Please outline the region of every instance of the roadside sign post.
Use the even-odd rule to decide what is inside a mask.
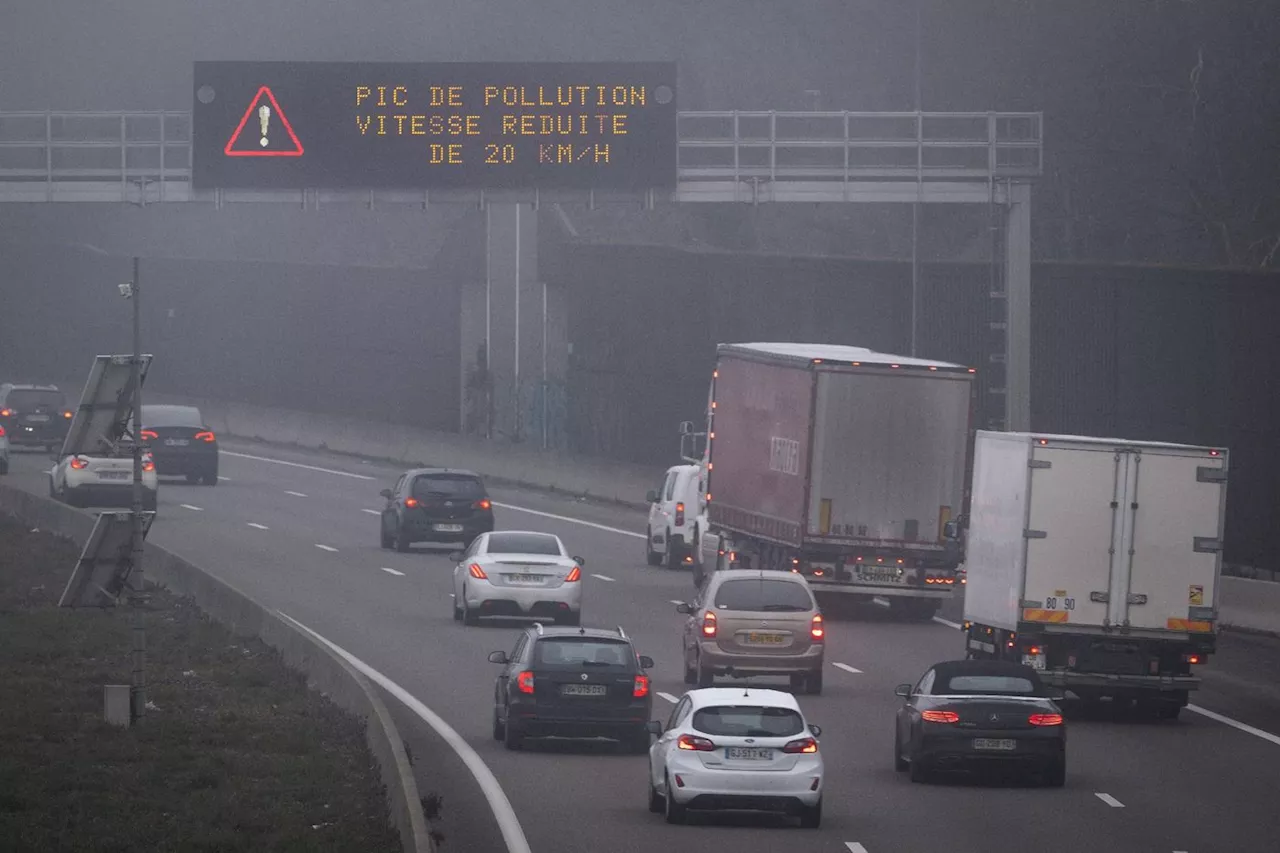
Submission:
[[[130,699],[131,719],[138,722],[145,716],[146,702],[145,590],[144,583],[143,554],[144,540],[141,421],[141,385],[142,363],[140,321],[140,258],[134,255],[132,284],[126,296],[133,302],[133,349],[130,374],[133,420],[133,465],[131,558],[130,604],[133,610],[133,666]]]

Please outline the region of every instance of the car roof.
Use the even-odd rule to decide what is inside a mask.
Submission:
[[[25,390],[60,391],[57,385],[49,384],[11,383],[0,385],[0,392],[6,392],[14,390]]]
[[[766,579],[786,581],[808,585],[807,580],[801,575],[795,572],[772,569],[730,569],[712,573],[712,579],[718,584],[730,580],[759,580]]]
[[[440,467],[423,467],[406,470],[404,476],[436,475],[445,474],[456,476],[465,476],[480,479],[479,475],[471,470],[463,469]]]
[[[705,688],[688,691],[688,695],[694,708],[729,705],[760,705],[772,707],[782,707],[800,711],[798,702],[791,693],[773,689],[746,687],[742,688]]]
[[[535,624],[528,627],[526,631],[535,633],[538,639],[552,638],[581,637],[595,639],[605,639],[630,643],[630,638],[616,629],[606,629],[585,627],[551,626]]]

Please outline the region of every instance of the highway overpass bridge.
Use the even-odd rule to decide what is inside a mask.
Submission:
[[[985,205],[991,218],[992,250],[988,363],[978,365],[990,428],[1029,429],[1030,395],[1030,186],[1042,173],[1042,115],[1038,113],[976,112],[678,112],[677,179],[674,189],[630,192],[591,190],[472,190],[200,189],[192,184],[192,112],[159,110],[146,112],[0,112],[0,213],[9,241],[34,246],[104,245],[110,254],[193,259],[249,259],[429,269],[449,238],[450,228],[480,209],[485,217],[485,270],[463,286],[460,321],[462,384],[476,350],[484,348],[492,382],[495,433],[512,434],[522,380],[563,376],[568,347],[566,324],[548,316],[566,309],[538,278],[536,211],[544,206],[628,204],[651,208],[672,203],[901,203]],[[321,217],[340,219],[340,240],[314,224]]]

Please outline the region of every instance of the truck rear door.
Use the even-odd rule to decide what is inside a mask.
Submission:
[[[1133,555],[1124,554],[1127,589],[1123,618],[1131,628],[1160,631],[1207,631],[1206,620],[1216,605],[1215,597],[1221,546],[1221,529],[1225,499],[1227,463],[1223,455],[1189,447],[1183,451],[1171,449],[1139,450],[1129,454],[1131,500],[1122,505]]]

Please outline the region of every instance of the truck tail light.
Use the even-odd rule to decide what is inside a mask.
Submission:
[[[683,734],[678,738],[677,743],[678,748],[683,750],[704,751],[714,751],[716,748],[714,743],[708,739],[688,734]]]
[[[1027,721],[1033,726],[1041,727],[1058,726],[1063,724],[1063,717],[1059,714],[1032,714]]]
[[[153,461],[148,460],[142,463],[142,470],[146,472],[150,472],[155,470],[155,465]]]
[[[821,614],[815,614],[811,620],[810,635],[812,642],[821,642],[824,640],[825,630],[823,622],[823,618]]]
[[[794,754],[810,754],[818,752],[818,743],[814,738],[810,737],[789,741],[783,748],[783,753]]]
[[[1190,664],[1200,664],[1204,662],[1204,657],[1199,654],[1188,654],[1184,656],[1184,661]]]
[[[683,502],[677,502],[675,513],[675,524],[679,526],[684,524],[685,516],[685,506]]]
[[[207,443],[212,443],[216,441],[216,438],[214,432],[205,430],[197,433],[194,437],[197,440],[203,441]]]
[[[487,579],[487,575],[479,564],[475,563],[471,563],[468,569],[470,576],[477,579]]]
[[[633,697],[638,698],[645,697],[649,692],[649,678],[645,675],[641,674],[635,676],[633,686]]]
[[[71,419],[74,413],[67,409],[63,414],[64,419]]]
[[[520,673],[517,678],[517,687],[521,693],[530,694],[534,694],[534,673],[526,671]]]
[[[0,409],[0,417],[9,417],[13,415],[14,411],[9,408]]]
[[[959,722],[959,714],[953,711],[947,711],[927,710],[922,712],[922,719],[927,722],[949,724]]]
[[[717,633],[717,620],[715,614],[711,612],[704,613],[703,622],[701,628],[702,635],[705,637],[715,637]]]

